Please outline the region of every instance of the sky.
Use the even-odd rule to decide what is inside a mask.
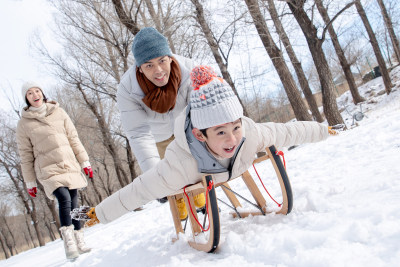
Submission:
[[[7,110],[10,106],[6,96],[14,95],[18,100],[22,102],[20,88],[25,81],[32,80],[45,84],[49,82],[49,77],[43,70],[40,62],[35,58],[30,45],[30,39],[34,32],[38,32],[44,39],[45,44],[48,35],[52,17],[51,8],[45,0],[1,0],[0,3],[0,62],[0,108]]]
[[[203,266],[234,267],[238,266],[255,267],[267,266],[284,267],[351,267],[355,266],[372,267],[398,267],[400,260],[400,141],[398,137],[400,130],[400,66],[390,72],[395,87],[390,95],[385,94],[381,76],[358,88],[361,95],[368,99],[362,106],[365,117],[354,125],[351,115],[360,111],[360,107],[352,104],[350,92],[346,92],[338,100],[338,106],[348,108],[342,115],[350,129],[318,143],[300,145],[290,150],[284,149],[287,172],[290,179],[294,202],[292,212],[287,215],[270,214],[234,220],[229,214],[230,210],[220,203],[221,237],[216,253],[209,254],[195,250],[186,243],[192,237],[182,234],[175,243],[171,242],[175,235],[169,205],[153,201],[145,205],[142,211],[129,213],[106,225],[100,224],[85,229],[86,243],[92,248],[91,252],[80,256],[75,262],[68,262],[65,258],[62,241],[59,239],[44,246],[27,251],[0,262],[0,267],[23,266],[108,266],[168,266],[180,267]],[[268,190],[274,174],[265,162],[255,165]],[[243,195],[249,195],[240,179],[235,179],[229,185]],[[274,205],[263,192],[270,208]],[[222,198],[222,193],[217,187],[217,196]]]

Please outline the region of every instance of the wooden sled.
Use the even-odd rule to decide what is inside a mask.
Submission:
[[[248,171],[247,171],[240,176],[254,199],[255,204],[232,190],[228,183],[234,179],[224,183],[214,185],[212,175],[203,175],[203,182],[188,186],[176,192],[168,197],[171,211],[177,236],[175,240],[179,238],[179,233],[184,233],[190,229],[192,233],[192,240],[188,241],[189,245],[198,250],[206,252],[214,252],[218,247],[220,236],[220,228],[219,211],[216,192],[215,188],[220,187],[225,194],[231,205],[224,202],[220,199],[219,200],[233,209],[232,216],[242,218],[249,216],[262,215],[269,213],[267,206],[267,202],[253,178]],[[270,159],[277,177],[276,185],[279,183],[280,190],[282,195],[282,202],[279,210],[273,212],[280,214],[289,214],[293,205],[293,198],[290,183],[284,166],[280,158],[276,153],[276,148],[273,146],[266,148],[267,155],[256,159],[253,164],[261,162]],[[204,193],[206,197],[206,210],[201,223],[195,207],[193,197],[200,193]],[[184,198],[185,203],[188,210],[188,218],[184,223],[180,221],[176,199]],[[243,211],[242,205],[238,197],[254,206],[256,210]],[[190,227],[187,227],[187,220],[189,221]]]

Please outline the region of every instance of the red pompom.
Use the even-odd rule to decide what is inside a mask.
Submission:
[[[194,88],[194,90],[198,90],[200,86],[204,85],[210,82],[213,78],[217,77],[217,75],[213,69],[209,66],[201,65],[200,66],[196,66],[192,71],[190,75],[191,75],[192,85]]]

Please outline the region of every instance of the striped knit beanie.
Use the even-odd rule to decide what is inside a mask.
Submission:
[[[243,117],[243,109],[237,97],[230,86],[222,78],[218,77],[212,68],[208,66],[196,66],[191,72],[191,78],[194,89],[191,93],[190,100],[190,114],[193,127],[200,129],[205,129],[230,122],[233,122],[242,117]]]

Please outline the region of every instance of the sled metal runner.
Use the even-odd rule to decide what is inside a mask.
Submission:
[[[247,170],[240,176],[254,199],[255,203],[252,202],[236,192],[234,192],[228,183],[232,180],[215,185],[213,184],[212,175],[204,175],[202,182],[188,186],[176,192],[168,197],[171,211],[177,236],[176,241],[179,237],[179,233],[184,233],[190,229],[192,233],[192,240],[188,241],[189,245],[198,250],[206,252],[214,252],[218,247],[220,236],[220,224],[218,203],[215,188],[220,187],[228,199],[231,205],[223,201],[219,200],[234,210],[231,214],[234,217],[243,218],[249,216],[264,215],[268,213],[267,206],[267,202],[253,178]],[[274,213],[287,215],[291,211],[293,204],[293,198],[289,179],[284,166],[280,158],[276,153],[276,148],[272,146],[266,149],[267,154],[254,160],[253,164],[268,160],[270,160],[275,171],[282,196],[282,202],[279,210]],[[206,197],[206,210],[204,216],[204,220],[203,227],[200,226],[198,217],[194,203],[194,196],[203,192]],[[182,228],[182,223],[180,219],[176,200],[183,197],[188,211],[188,219],[190,223],[190,228],[186,229]],[[257,208],[256,210],[243,211],[242,205],[237,197],[249,203]],[[209,228],[207,233],[201,228]],[[206,226],[206,219],[208,219],[208,225]],[[198,241],[200,235],[202,240]],[[185,191],[188,197],[184,195]]]

